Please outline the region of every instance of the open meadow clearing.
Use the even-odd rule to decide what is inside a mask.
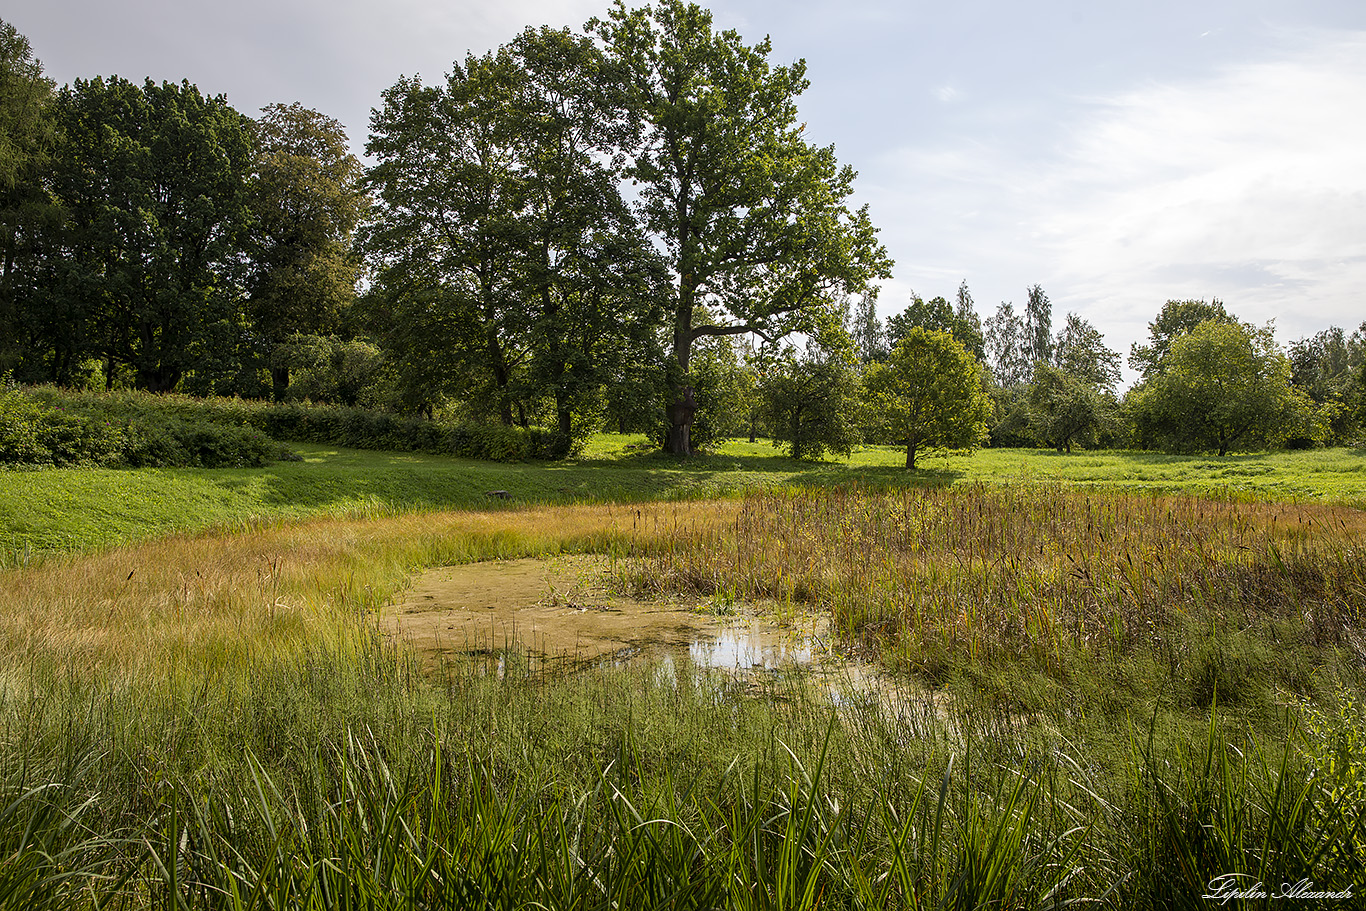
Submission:
[[[1065,455],[1048,450],[990,449],[926,459],[920,471],[902,469],[903,452],[895,447],[862,447],[846,460],[818,462],[789,460],[767,443],[730,442],[711,454],[680,461],[650,451],[643,435],[598,434],[579,459],[553,463],[502,464],[413,453],[377,452],[301,443],[290,444],[304,459],[257,468],[123,470],[79,468],[0,472],[0,561],[48,551],[98,547],[168,533],[316,515],[374,515],[420,510],[481,508],[502,503],[486,495],[493,490],[506,490],[511,504],[639,501],[727,497],[751,489],[789,485],[827,487],[855,482],[895,488],[986,482],[1066,483],[1104,489],[1199,493],[1229,499],[1263,499],[1366,505],[1366,451],[1348,448],[1210,457],[1142,453],[1090,452]]]
[[[0,840],[0,907],[739,907],[1054,907],[1080,898],[1108,907],[1201,907],[1212,878],[1233,873],[1335,893],[1295,907],[1348,907],[1366,883],[1366,722],[1361,697],[1366,656],[1366,534],[1358,451],[1331,451],[1213,460],[988,451],[911,473],[878,467],[878,450],[856,454],[853,465],[796,463],[741,446],[690,464],[614,455],[608,437],[579,464],[501,466],[308,448],[305,462],[258,470],[122,472],[114,480],[187,494],[142,493],[144,523],[101,538],[101,510],[115,513],[96,471],[44,532],[37,506],[9,526],[8,567],[0,575]],[[580,589],[548,574],[538,613],[620,611],[628,600],[698,627],[741,616],[782,630],[823,618],[819,657],[736,673],[666,644],[549,666],[511,636],[482,646],[481,661],[431,662],[389,622],[428,570],[498,561],[515,570],[536,560],[581,574]],[[41,503],[41,486],[81,472],[5,472],[9,502]]]

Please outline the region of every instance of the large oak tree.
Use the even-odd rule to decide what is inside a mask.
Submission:
[[[118,77],[77,80],[59,93],[54,106],[60,133],[52,184],[67,218],[62,243],[68,264],[61,292],[72,333],[86,323],[90,348],[110,364],[132,367],[138,386],[156,392],[173,391],[188,370],[213,362],[221,351],[221,336],[238,324],[247,210],[245,189],[253,152],[246,118],[227,104],[224,96],[206,97],[188,82],[138,85]]]
[[[734,31],[714,32],[711,14],[700,6],[672,0],[632,11],[619,0],[606,19],[589,23],[626,79],[627,100],[638,131],[629,152],[628,175],[636,186],[639,219],[667,260],[672,279],[668,292],[669,387],[667,450],[680,454],[692,452],[691,427],[696,408],[689,372],[693,344],[705,337],[754,333],[771,340],[795,331],[815,333],[839,317],[844,296],[864,291],[873,279],[889,275],[890,263],[864,208],[851,211],[847,204],[855,173],[836,162],[833,147],[816,147],[805,140],[795,100],[807,86],[804,60],[788,66],[770,66],[768,39],[749,47]],[[716,314],[715,321],[696,321],[700,312]]]
[[[508,45],[455,66],[443,87],[403,79],[385,94],[385,107],[374,115],[369,150],[380,161],[367,176],[380,201],[364,240],[377,268],[380,299],[389,302],[386,335],[410,376],[454,379],[466,389],[484,387],[503,423],[525,419],[524,402],[544,395],[553,400],[556,427],[565,438],[575,434],[574,415],[588,407],[629,345],[627,339],[653,306],[661,273],[621,196],[612,157],[622,143],[624,124],[620,85],[591,39],[565,31],[529,29]]]

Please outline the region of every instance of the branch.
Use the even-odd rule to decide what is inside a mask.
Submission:
[[[698,338],[712,336],[726,336],[752,333],[758,336],[771,345],[776,342],[777,338],[751,325],[729,326],[721,326],[707,325],[692,329],[690,340],[695,342]]]

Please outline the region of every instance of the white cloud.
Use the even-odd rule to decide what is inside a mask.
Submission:
[[[1221,297],[1239,315],[1261,321],[1278,316],[1283,339],[1322,328],[1331,322],[1354,324],[1361,319],[1366,244],[1366,120],[1357,115],[1366,93],[1366,34],[1296,35],[1299,48],[1277,60],[1230,67],[1197,84],[1150,85],[1091,104],[1092,114],[1074,127],[1061,157],[1044,177],[1046,217],[1041,224],[1041,250],[1051,257],[1060,279],[1112,309],[1153,311],[1165,297]]]
[[[982,311],[990,311],[997,299],[1018,299],[1034,280],[1045,285],[1058,311],[1076,310],[1093,321],[1119,350],[1146,336],[1146,325],[1167,298],[1218,297],[1243,318],[1260,323],[1275,318],[1282,342],[1334,325],[1355,326],[1366,316],[1366,119],[1358,114],[1366,94],[1366,32],[1283,34],[1283,52],[1278,58],[1222,68],[1199,80],[1180,83],[1151,82],[1108,97],[1081,98],[1051,120],[1041,116],[1034,132],[995,137],[987,130],[903,148],[884,156],[870,198],[889,227],[885,239],[893,252],[914,250],[916,263],[902,255],[897,278],[914,285],[952,273],[968,277]]]

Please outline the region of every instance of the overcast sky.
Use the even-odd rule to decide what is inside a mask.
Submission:
[[[770,34],[775,64],[806,58],[811,86],[799,104],[813,142],[836,145],[839,160],[858,169],[857,202],[867,202],[897,267],[878,304],[883,316],[905,308],[911,291],[950,298],[965,279],[985,319],[1003,299],[1022,307],[1028,286],[1039,282],[1053,301],[1055,327],[1069,310],[1090,319],[1124,354],[1167,299],[1218,297],[1245,321],[1275,321],[1282,344],[1334,324],[1352,329],[1366,319],[1366,8],[1362,0],[1142,0],[1138,2],[941,2],[728,0],[711,4],[718,27],[735,29],[751,44]],[[607,2],[359,0],[11,0],[0,15],[29,38],[48,75],[60,84],[97,74],[191,82],[252,115],[268,103],[298,101],[344,122],[359,153],[381,92],[404,74],[440,81],[453,60],[503,44],[527,25],[578,26],[607,9]]]

